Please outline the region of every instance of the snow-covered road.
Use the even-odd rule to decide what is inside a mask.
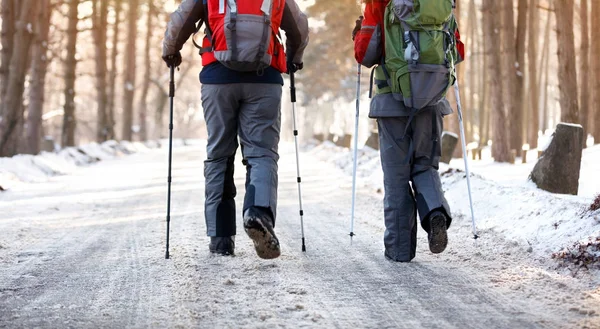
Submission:
[[[469,238],[469,219],[458,215],[450,235],[450,245],[446,253],[432,256],[427,249],[426,236],[421,230],[416,260],[408,264],[387,262],[383,256],[382,195],[366,187],[359,188],[357,211],[356,235],[352,245],[348,236],[351,178],[332,165],[305,153],[301,154],[307,253],[301,253],[295,161],[292,147],[284,145],[280,165],[279,211],[276,231],[282,244],[282,257],[272,261],[261,260],[255,254],[250,240],[243,231],[239,214],[235,257],[211,256],[208,251],[203,218],[203,145],[176,147],[174,155],[172,207],[171,260],[164,260],[166,185],[166,149],[160,149],[99,163],[50,180],[0,194],[0,328],[88,328],[92,327],[133,328],[240,328],[244,327],[377,328],[533,328],[600,327],[598,290],[592,287],[589,280],[566,277],[552,272],[528,259],[528,253],[502,252],[493,246],[504,242],[502,237],[488,233],[480,243]],[[244,178],[243,167],[237,159],[236,183],[242,196]]]

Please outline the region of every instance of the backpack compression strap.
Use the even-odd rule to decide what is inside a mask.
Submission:
[[[263,33],[260,45],[259,46],[259,50],[257,53],[255,61],[260,62],[267,52],[267,47],[268,47],[267,43],[271,29],[271,22],[272,4],[272,0],[263,0],[261,8],[262,13],[263,11],[265,25],[263,29]]]
[[[232,46],[231,53],[232,53],[231,58],[232,61],[236,62],[238,57],[237,40],[237,4],[236,0],[228,0],[230,11],[229,16],[230,14],[230,22],[227,28],[231,30],[231,48]],[[220,0],[220,5],[225,0]],[[221,12],[221,8],[219,8],[220,14]]]

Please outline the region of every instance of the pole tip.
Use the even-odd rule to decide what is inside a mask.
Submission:
[[[479,237],[479,235],[475,234],[474,233],[473,239],[477,240]]]
[[[306,248],[305,245],[302,245],[302,252],[306,252]]]
[[[169,251],[167,250],[165,255],[165,259],[170,259]]]

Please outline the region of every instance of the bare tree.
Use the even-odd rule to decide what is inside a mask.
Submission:
[[[469,115],[469,112],[471,112],[471,107],[468,103],[468,99],[465,97],[464,92],[465,89],[459,89],[461,100],[466,103],[463,110],[464,114],[464,118],[463,118],[465,126],[466,137],[467,141],[470,137],[470,123],[468,119]],[[468,27],[462,19],[463,15],[463,4],[466,0],[455,0],[456,8],[456,19],[458,23],[463,28],[459,31],[467,31]],[[466,67],[465,63],[463,63],[458,65],[457,69],[458,79],[459,86],[465,86],[466,76]],[[454,127],[458,132],[458,117],[456,114],[456,123]],[[463,33],[463,38],[465,38],[467,34]]]
[[[111,64],[111,69],[108,84],[109,86],[106,125],[106,139],[115,139],[115,133],[114,129],[115,123],[114,115],[115,111],[116,91],[116,81],[118,72],[117,69],[117,60],[120,28],[122,7],[121,0],[114,0],[115,20],[113,27],[111,58],[110,60]]]
[[[123,115],[122,140],[132,140],[133,110],[133,103],[135,91],[136,69],[136,50],[137,28],[137,24],[139,0],[129,0],[128,27],[127,45],[125,55],[125,75],[124,84],[123,107]]]
[[[14,34],[15,17],[19,11],[14,8],[15,2],[12,0],[2,0],[1,7],[2,28],[0,32],[1,36],[1,42],[2,46],[0,62],[0,98],[3,99],[8,85],[9,66],[12,54],[12,49]],[[0,102],[0,115],[2,115],[2,102]]]
[[[467,67],[466,63],[461,64],[468,68],[468,73],[469,79],[467,80],[468,92],[468,103],[469,110],[468,115],[469,123],[467,131],[467,141],[471,141],[474,140],[474,134],[476,123],[475,115],[477,108],[481,114],[481,108],[477,105],[476,96],[481,97],[481,88],[476,83],[479,74],[483,74],[478,69],[480,62],[482,56],[478,55],[469,59],[469,64]],[[479,37],[479,28],[476,5],[474,0],[469,0],[468,9],[467,37],[466,42],[473,50],[471,53],[479,52],[477,48],[480,46]],[[479,136],[481,142],[481,126],[479,126]]]
[[[494,0],[483,0],[482,10],[484,15],[485,27],[484,31],[486,40],[486,52],[490,58],[488,65],[488,74],[490,75],[492,111],[493,133],[492,155],[497,162],[508,162],[510,158],[506,127],[506,121],[504,109],[503,89],[501,69],[502,63],[500,43],[495,41],[499,39],[497,26],[500,26],[500,20],[496,14],[499,8],[498,1]]]
[[[590,99],[590,81],[589,83],[590,75],[589,71],[590,67],[590,60],[589,62],[590,54],[589,26],[588,19],[588,0],[581,0],[580,10],[581,32],[581,39],[580,52],[581,56],[580,63],[580,71],[579,75],[580,79],[580,83],[579,87],[580,93],[580,122],[584,129],[584,136],[587,136],[587,132],[590,131],[589,113]]]
[[[68,24],[67,35],[66,57],[64,61],[65,72],[64,76],[65,80],[64,101],[64,112],[61,142],[63,147],[75,145],[75,130],[76,126],[75,105],[75,92],[76,70],[77,61],[76,58],[76,45],[78,33],[77,27],[78,19],[78,10],[79,0],[69,0]]]
[[[574,36],[573,29],[574,0],[555,0],[555,12],[557,27],[558,54],[559,66],[559,81],[561,112],[561,121],[569,123],[579,123],[579,112],[577,86],[577,74],[576,70]]]
[[[508,125],[509,145],[509,149],[520,149],[521,135],[520,136],[521,126],[521,116],[520,108],[516,102],[518,98],[517,81],[518,64],[517,60],[517,56],[515,52],[515,36],[514,15],[513,0],[508,1],[501,1],[502,5],[497,4],[498,7],[503,6],[502,11],[502,28],[500,34],[502,35],[503,45],[502,55],[504,69],[503,90],[504,101],[508,114],[507,118],[510,124]]]
[[[143,82],[141,100],[139,110],[139,118],[140,126],[139,137],[142,141],[146,140],[148,136],[147,121],[148,96],[151,80],[151,72],[152,68],[151,63],[151,51],[153,48],[152,40],[153,22],[153,18],[155,14],[153,0],[147,0],[148,9],[146,27],[147,27],[146,34],[144,56],[144,61],[145,73]]]
[[[596,143],[600,143],[600,108],[597,106],[600,106],[600,61],[597,57],[592,61],[592,71],[594,76],[593,81],[594,84],[592,89],[594,93],[593,100],[594,108],[593,106],[594,113],[593,117],[594,127],[593,135]],[[600,1],[592,1],[592,17],[594,17],[591,22],[591,30],[592,36],[591,38],[592,44],[591,54],[597,55],[600,54],[600,18]]]
[[[27,119],[25,144],[22,149],[24,153],[36,154],[40,152],[40,144],[42,136],[42,119],[45,96],[45,85],[47,69],[49,60],[48,55],[48,40],[50,28],[52,7],[49,0],[39,0],[40,8],[40,12],[38,16],[38,24],[36,28],[36,35],[33,46],[29,95],[28,114]]]
[[[528,130],[527,141],[531,148],[537,148],[537,144],[539,127],[539,81],[537,72],[538,62],[537,58],[538,54],[538,37],[539,33],[538,29],[539,25],[538,18],[539,20],[538,7],[537,9],[538,0],[531,0],[529,11],[528,44],[528,49],[529,87],[529,99],[528,120],[530,124]]]
[[[107,106],[108,101],[107,88],[107,32],[108,0],[93,0],[93,33],[95,48],[96,74],[97,111],[97,122],[96,141],[101,142],[106,141],[109,128],[107,128],[108,122]]]
[[[543,100],[542,111],[542,116],[541,127],[544,132],[548,129],[549,119],[548,98],[548,94],[550,70],[550,35],[553,13],[552,15],[552,10],[553,0],[550,0],[549,3],[550,8],[547,13],[546,18],[546,22],[544,30],[543,47],[542,54],[542,58],[540,66],[539,78],[540,84],[543,88],[543,97],[540,98]],[[543,73],[543,79],[541,78]]]
[[[24,82],[28,65],[28,56],[33,37],[34,28],[37,23],[37,14],[40,8],[36,0],[22,0],[20,4],[19,18],[15,25],[15,36],[13,41],[9,72],[5,94],[3,100],[4,107],[2,120],[0,122],[0,156],[12,156],[17,154],[22,131],[24,110],[23,105]]]
[[[513,118],[514,119],[519,122],[515,128],[517,132],[517,136],[511,136],[512,140],[511,145],[512,149],[516,148],[519,152],[525,142],[525,129],[527,118],[525,108],[527,108],[525,93],[525,78],[526,70],[525,65],[526,49],[527,27],[528,0],[518,0],[518,6],[517,29],[515,43],[516,62],[515,65],[515,93],[515,102]]]

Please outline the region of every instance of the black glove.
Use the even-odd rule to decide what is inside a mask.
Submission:
[[[162,57],[165,62],[169,68],[173,67],[177,67],[182,63],[182,59],[181,54],[178,50],[178,52],[174,54],[168,55]]]
[[[297,72],[298,71],[303,69],[303,63],[298,63],[288,62],[287,64],[288,74]]]
[[[362,27],[362,22],[364,18],[363,16],[359,16],[359,20],[358,18],[355,23],[356,24],[354,29],[352,32],[352,40],[354,41],[356,35],[360,30]]]

